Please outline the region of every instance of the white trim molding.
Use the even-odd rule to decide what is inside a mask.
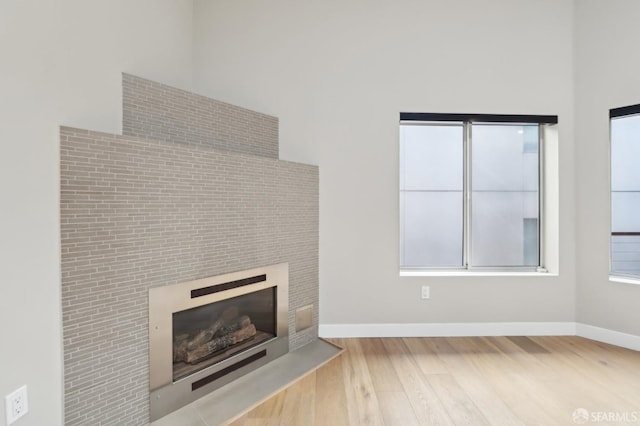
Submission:
[[[519,322],[515,323],[499,322],[497,323],[425,323],[403,324],[320,324],[319,333],[321,337],[331,338],[364,337],[450,337],[473,336],[531,336],[554,335],[576,335],[575,323],[571,322]]]
[[[598,327],[586,324],[577,323],[577,335],[586,338],[634,350],[640,351],[640,336],[625,333]]]
[[[629,284],[640,285],[640,278],[636,277],[627,277],[611,275],[609,277],[609,281],[612,282],[622,283]]]
[[[324,338],[399,337],[451,337],[474,336],[578,336],[634,350],[640,351],[640,336],[633,335],[580,323],[572,322],[499,322],[495,323],[421,323],[399,324],[319,324],[319,335]]]

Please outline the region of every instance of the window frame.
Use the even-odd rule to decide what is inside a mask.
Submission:
[[[621,107],[609,109],[609,214],[609,276],[612,281],[616,281],[640,284],[640,273],[626,273],[613,270],[613,238],[614,234],[621,235],[640,235],[638,232],[624,232],[620,231],[616,232],[613,231],[613,144],[613,120],[637,116],[640,116],[640,104]]]
[[[545,172],[545,132],[543,126],[555,125],[559,122],[556,115],[476,114],[422,113],[411,113],[401,112],[399,126],[408,125],[434,125],[463,124],[463,179],[464,183],[463,194],[463,242],[462,265],[458,267],[442,266],[408,266],[402,264],[402,247],[400,247],[400,255],[399,260],[401,273],[440,272],[447,272],[510,273],[533,273],[547,272],[545,266],[545,208],[544,204]],[[538,266],[472,266],[471,261],[471,252],[472,248],[471,237],[472,204],[471,199],[472,192],[471,173],[472,128],[473,124],[492,125],[538,125]],[[400,232],[399,244],[402,244],[402,228]],[[401,215],[404,209],[399,204],[399,211]]]

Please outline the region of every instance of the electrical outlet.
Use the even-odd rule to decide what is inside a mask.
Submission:
[[[430,297],[430,290],[429,286],[424,285],[421,289],[421,298],[424,299],[429,299]]]
[[[6,407],[6,415],[7,425],[11,425],[17,420],[28,412],[28,408],[27,389],[26,384],[20,388],[5,397]]]

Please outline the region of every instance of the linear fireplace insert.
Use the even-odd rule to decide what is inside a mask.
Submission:
[[[169,286],[150,288],[149,293],[150,394],[150,412],[152,421],[159,418],[288,352],[288,264],[279,264]]]

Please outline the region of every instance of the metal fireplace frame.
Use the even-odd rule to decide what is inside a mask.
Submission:
[[[178,284],[149,288],[149,338],[150,382],[150,419],[154,421],[259,367],[287,353],[289,349],[288,298],[289,287],[288,278],[288,263],[283,263],[264,267],[216,276]],[[276,287],[276,335],[273,339],[266,341],[181,379],[173,380],[173,335],[172,317],[174,313],[273,287]]]

